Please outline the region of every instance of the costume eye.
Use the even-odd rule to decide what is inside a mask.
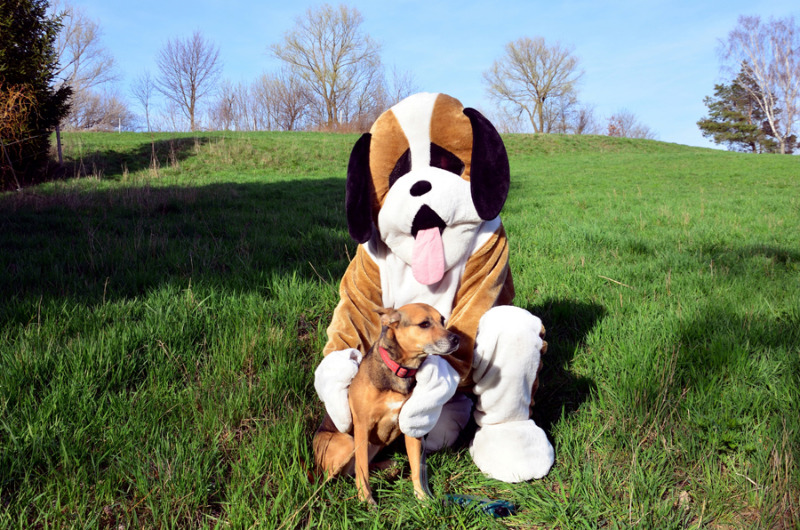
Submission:
[[[398,160],[389,177],[389,186],[391,187],[402,176],[410,172],[411,168],[411,153],[409,147]]]
[[[430,165],[450,172],[460,176],[464,172],[465,164],[456,155],[444,148],[431,142],[430,155]]]

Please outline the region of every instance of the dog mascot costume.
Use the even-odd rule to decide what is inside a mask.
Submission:
[[[360,245],[340,284],[340,300],[329,327],[324,357],[315,373],[315,387],[337,429],[345,434],[352,424],[346,391],[363,355],[382,332],[377,309],[417,302],[432,304],[446,319],[448,328],[461,336],[460,349],[446,358],[430,355],[419,369],[415,390],[399,412],[399,426],[406,435],[425,438],[428,452],[453,444],[473,413],[478,428],[469,450],[477,466],[488,476],[511,483],[544,477],[553,465],[554,451],[543,430],[529,418],[532,396],[537,387],[544,330],[540,319],[510,304],[515,293],[508,263],[508,243],[499,215],[509,190],[509,164],[500,135],[485,117],[446,94],[419,93],[405,99],[381,115],[370,130],[356,142],[349,160],[346,187],[346,209],[349,232]]]

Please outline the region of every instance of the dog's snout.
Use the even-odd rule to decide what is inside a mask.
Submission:
[[[453,348],[457,348],[460,342],[459,336],[457,334],[451,333],[449,337],[450,342]]]
[[[421,196],[431,191],[432,187],[431,183],[426,180],[421,180],[412,185],[410,191],[410,195],[416,197]]]

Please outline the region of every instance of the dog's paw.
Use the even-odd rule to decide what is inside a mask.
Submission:
[[[525,420],[482,426],[476,433],[469,450],[475,463],[481,471],[491,478],[510,483],[520,482],[544,477],[552,467],[554,460],[554,450],[543,430],[531,420]]]

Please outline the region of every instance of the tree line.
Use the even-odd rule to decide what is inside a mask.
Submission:
[[[16,167],[23,176],[43,171],[47,164],[48,132],[58,127],[67,130],[300,130],[361,131],[367,129],[382,111],[418,89],[412,75],[382,64],[381,45],[363,30],[363,17],[357,9],[345,5],[310,8],[295,20],[294,26],[266,50],[282,65],[276,72],[265,72],[253,81],[235,84],[223,78],[219,47],[197,30],[190,37],[169,39],[154,58],[155,70],[145,70],[122,91],[116,61],[103,44],[100,24],[67,0],[4,0],[0,7],[0,135],[2,142],[2,188],[22,184],[8,169]],[[735,149],[759,152],[792,152],[797,144],[796,132],[798,88],[798,32],[792,19],[763,22],[757,17],[742,17],[721,48],[727,64],[737,63],[739,70],[729,83],[717,85],[714,96],[705,99],[710,113],[698,123],[704,134]],[[604,118],[598,117],[593,106],[580,101],[579,87],[583,72],[572,48],[540,37],[523,37],[506,44],[500,57],[482,74],[486,92],[497,107],[487,112],[502,132],[592,134],[655,139],[655,133],[626,108]]]
[[[169,39],[155,56],[155,71],[144,71],[131,82],[128,93],[140,112],[138,116],[123,105],[117,105],[121,99],[117,94],[105,92],[101,100],[88,83],[75,84],[62,76],[63,82],[76,88],[76,93],[94,95],[86,98],[75,97],[66,124],[68,128],[78,130],[111,130],[121,126],[126,129],[169,130],[233,129],[246,131],[261,130],[361,130],[391,104],[411,93],[415,88],[410,74],[398,74],[396,70],[387,70],[381,62],[380,47],[362,28],[363,18],[355,8],[325,6],[307,11],[283,37],[282,41],[269,47],[269,53],[280,60],[282,67],[276,72],[265,73],[252,81],[235,84],[222,78],[222,64],[219,47],[198,30],[186,38]],[[93,72],[99,71],[99,61],[107,56],[102,50],[98,32],[68,32],[66,24],[59,38],[69,41],[80,35],[92,34],[94,41],[79,46],[61,45],[70,57],[62,57],[62,61],[82,65]],[[97,24],[67,4],[62,12],[73,26],[92,28]],[[105,63],[106,76],[99,84],[116,80],[112,61]],[[88,106],[84,101],[106,101],[105,105]]]
[[[267,49],[270,55],[280,60],[280,70],[263,74],[251,82],[234,83],[221,78],[222,64],[218,46],[198,31],[188,37],[169,39],[155,57],[155,70],[140,73],[122,94],[116,61],[103,45],[100,24],[67,0],[53,0],[47,9],[50,22],[59,27],[54,40],[54,87],[71,89],[68,114],[59,122],[64,130],[181,130],[218,129],[255,130],[365,130],[384,109],[418,89],[412,75],[381,64],[381,45],[363,30],[363,18],[358,10],[345,5],[310,8],[295,20],[295,25]],[[623,109],[602,125],[591,106],[579,103],[577,86],[582,73],[571,49],[558,43],[550,44],[540,38],[523,38],[507,44],[504,55],[483,75],[487,90],[498,108],[489,112],[501,130],[508,132],[585,133],[655,137],[651,130],[637,122],[633,114]],[[46,1],[8,0],[13,3],[48,5]]]

